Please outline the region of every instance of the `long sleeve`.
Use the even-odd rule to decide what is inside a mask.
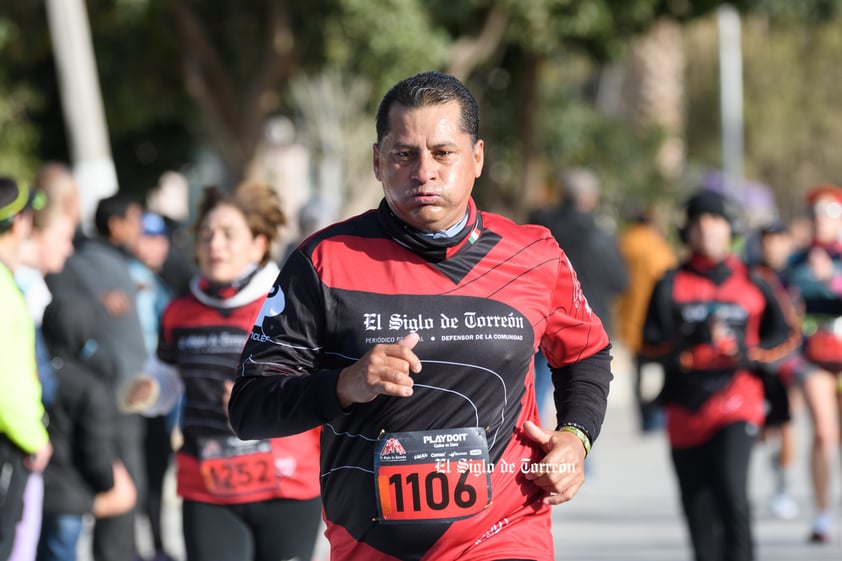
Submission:
[[[158,391],[154,401],[141,411],[144,416],[153,417],[167,414],[176,406],[184,391],[184,385],[181,379],[177,368],[162,361],[155,356],[149,356],[144,364],[143,372],[157,383]]]
[[[562,368],[552,369],[555,401],[558,425],[573,423],[584,428],[591,440],[595,441],[599,434],[606,414],[609,386],[613,377],[610,370],[610,345],[594,355]]]
[[[753,349],[748,349],[748,358],[754,365],[756,369],[764,371],[776,371],[782,360],[799,347],[801,343],[801,337],[785,314],[779,299],[770,285],[761,278],[757,277],[753,280],[763,294],[767,303],[760,322],[759,337],[759,344]]]
[[[652,359],[663,359],[665,355],[671,354],[677,350],[679,332],[675,319],[672,296],[673,279],[675,270],[671,270],[664,275],[655,285],[651,294],[643,327],[643,339],[642,354]]]
[[[541,347],[551,367],[558,424],[573,423],[585,429],[593,442],[598,435],[605,416],[610,382],[613,378],[611,370],[610,342],[601,321],[588,305],[572,265],[562,253],[550,304],[552,312],[547,321],[547,328]]]
[[[85,389],[85,394],[80,404],[80,411],[77,412],[79,424],[74,435],[77,442],[77,464],[85,480],[96,494],[113,488],[114,482],[112,463],[116,455],[115,445],[116,429],[115,425],[116,413],[111,396],[106,387],[98,381],[92,379]]]
[[[229,406],[229,416],[232,428],[242,438],[248,439],[284,436],[299,433],[317,426],[343,413],[336,395],[336,384],[340,369],[327,366],[316,343],[324,329],[325,304],[320,297],[319,283],[310,263],[301,252],[296,251],[289,257],[259,315],[250,337],[245,344]]]
[[[17,446],[26,453],[34,453],[47,443],[48,437],[46,429],[43,423],[44,409],[41,399],[41,386],[36,374],[35,347],[35,327],[22,295],[19,291],[8,269],[0,267],[2,287],[0,291],[0,308],[4,313],[4,319],[0,324],[0,389],[0,434],[4,434]]]

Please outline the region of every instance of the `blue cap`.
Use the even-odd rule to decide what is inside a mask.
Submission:
[[[168,228],[165,220],[160,215],[150,212],[145,212],[142,218],[142,226],[143,234],[149,236],[154,236],[159,235],[164,236],[168,235]]]

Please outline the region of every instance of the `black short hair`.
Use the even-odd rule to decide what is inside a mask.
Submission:
[[[118,192],[99,201],[96,208],[94,218],[94,223],[97,233],[104,238],[109,238],[111,234],[109,225],[110,219],[116,217],[125,218],[130,207],[142,204],[136,198],[122,192]]]
[[[455,100],[460,104],[461,112],[461,122],[463,131],[471,135],[472,140],[475,144],[479,138],[479,110],[477,102],[466,86],[455,77],[436,71],[427,71],[404,79],[397,83],[385,94],[380,103],[376,116],[377,145],[380,145],[383,139],[390,131],[389,113],[393,105],[397,103],[408,108],[416,108],[447,103]]]

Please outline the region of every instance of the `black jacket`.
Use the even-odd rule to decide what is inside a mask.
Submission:
[[[613,335],[612,314],[611,308],[613,299],[628,287],[628,273],[616,237],[601,228],[592,214],[580,212],[570,205],[563,205],[549,211],[533,213],[529,222],[543,225],[549,228],[559,245],[571,261],[589,305],[600,319],[609,335]]]
[[[94,317],[85,307],[83,299],[65,296],[55,300],[47,307],[44,317],[44,337],[53,356],[53,364],[58,380],[58,389],[55,401],[48,412],[50,420],[48,430],[53,448],[53,457],[44,472],[44,512],[50,514],[82,514],[91,512],[95,493],[109,490],[114,485],[112,465],[116,455],[116,406],[107,385],[98,371],[112,368],[110,359],[98,345],[93,335],[96,329]]]

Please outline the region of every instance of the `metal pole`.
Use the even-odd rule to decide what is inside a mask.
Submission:
[[[116,192],[118,188],[116,171],[111,154],[107,128],[94,55],[87,12],[84,0],[46,0],[49,25],[58,72],[58,78],[64,117],[68,129],[73,169],[80,188],[81,207],[83,228],[89,229],[97,202],[102,198]]]
[[[723,5],[718,10],[719,44],[722,153],[722,162],[726,192],[738,197],[742,192],[744,156],[743,131],[743,91],[740,16],[734,6]]]

